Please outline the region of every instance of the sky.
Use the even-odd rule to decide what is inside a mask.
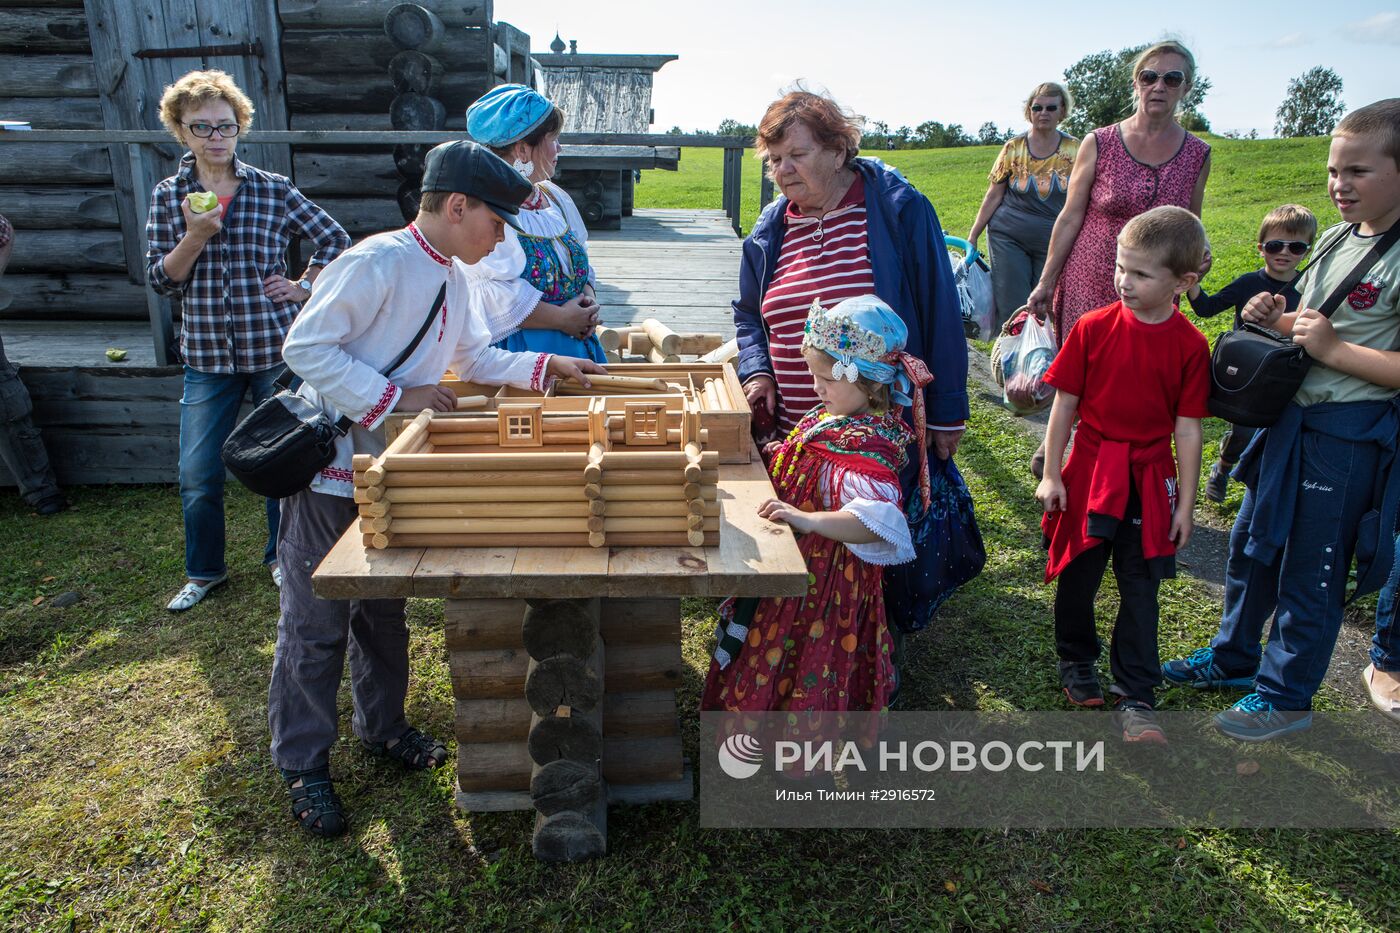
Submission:
[[[677,54],[656,76],[653,95],[654,131],[714,129],[723,118],[756,124],[767,104],[798,79],[872,120],[912,127],[931,119],[974,131],[989,119],[1004,128],[1025,129],[1020,105],[1037,82],[1062,80],[1063,70],[1089,53],[1152,42],[1168,33],[1184,40],[1212,85],[1201,109],[1216,132],[1253,130],[1272,136],[1275,112],[1291,80],[1317,64],[1332,68],[1343,78],[1343,99],[1349,109],[1400,93],[1400,5],[1352,0],[1250,2],[1175,0],[1171,3],[1081,2],[920,3],[909,0],[779,0],[775,2],[704,0],[682,4],[581,0],[495,0],[495,17],[529,33],[533,51],[546,52],[557,28],[564,40],[577,39],[579,52]]]

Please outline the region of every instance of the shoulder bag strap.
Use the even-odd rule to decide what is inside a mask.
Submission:
[[[1395,223],[1385,234],[1381,235],[1371,249],[1353,269],[1349,275],[1333,290],[1321,307],[1317,309],[1324,317],[1329,317],[1335,312],[1342,302],[1361,282],[1366,275],[1400,237],[1400,223]],[[1347,233],[1348,237],[1357,228],[1353,226]]]
[[[380,371],[386,377],[407,360],[418,347],[445,300],[447,282],[443,281],[417,333],[394,361]],[[348,417],[342,416],[335,425],[342,435],[347,433],[354,424]]]

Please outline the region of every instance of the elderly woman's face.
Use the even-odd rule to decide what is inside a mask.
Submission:
[[[238,135],[222,135],[232,127],[237,127],[238,123],[233,108],[225,99],[219,99],[203,102],[185,110],[181,116],[181,136],[184,144],[190,148],[197,160],[210,164],[227,164],[232,160],[238,143]]]
[[[1032,99],[1030,121],[1032,126],[1037,129],[1050,129],[1058,125],[1065,115],[1064,101],[1059,96],[1038,96]]]
[[[844,151],[823,148],[806,124],[799,121],[789,128],[782,138],[769,146],[767,157],[772,175],[781,192],[797,205],[798,210],[819,209],[841,192],[835,191],[840,179],[840,171],[846,160]]]
[[[1189,84],[1183,79],[1188,73],[1187,61],[1175,52],[1166,52],[1149,57],[1139,68],[1137,74],[1133,76],[1138,102],[1137,109],[1149,116],[1168,116],[1174,114],[1178,105],[1189,90]],[[1175,87],[1168,86],[1168,79],[1174,80],[1177,75],[1182,76],[1183,80]],[[1155,79],[1149,84],[1145,82],[1146,77]]]

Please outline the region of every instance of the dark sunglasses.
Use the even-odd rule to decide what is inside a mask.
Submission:
[[[1053,113],[1059,111],[1059,105],[1045,105],[1033,104],[1030,108],[1033,113],[1039,113],[1043,111]]]
[[[1261,245],[1266,254],[1275,255],[1287,250],[1296,256],[1303,256],[1310,248],[1310,243],[1303,241],[1269,240]]]
[[[1143,87],[1152,87],[1160,80],[1169,88],[1178,88],[1185,82],[1185,73],[1178,70],[1162,73],[1149,69],[1145,69],[1137,74],[1137,83]]]
[[[223,123],[216,125],[205,123],[193,123],[191,124],[184,124],[195,137],[203,139],[212,137],[216,129],[221,137],[226,138],[236,137],[239,133],[241,128],[238,123]]]

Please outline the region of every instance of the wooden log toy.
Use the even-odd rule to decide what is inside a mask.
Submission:
[[[490,400],[485,396],[474,395],[472,396],[461,396],[457,398],[455,408],[459,411],[484,408],[488,406]]]
[[[677,356],[680,351],[680,337],[668,327],[656,319],[650,318],[644,320],[642,326],[654,349],[659,351],[663,356]]]

